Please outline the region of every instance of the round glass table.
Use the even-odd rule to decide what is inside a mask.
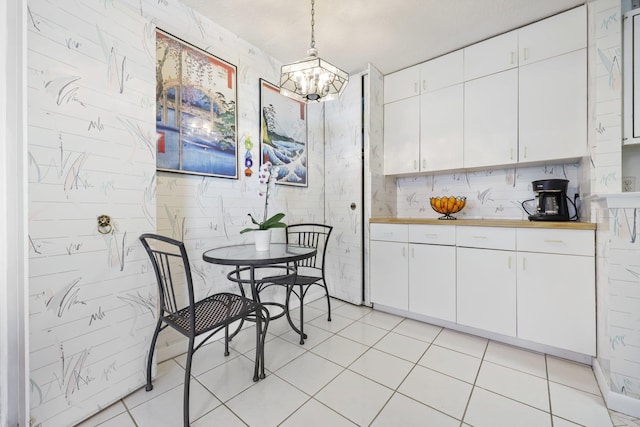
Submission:
[[[288,302],[291,289],[295,284],[297,262],[306,259],[313,257],[318,253],[316,248],[283,243],[271,243],[268,251],[257,251],[254,244],[237,245],[221,247],[208,250],[203,253],[203,260],[210,263],[233,266],[237,267],[226,275],[228,279],[239,284],[240,290],[243,296],[245,295],[244,285],[250,285],[253,299],[263,305],[279,307],[283,311],[275,315],[270,315],[270,319],[276,319],[286,315],[289,324],[294,331],[300,335],[302,343],[306,336],[301,329],[295,326],[288,310]],[[287,287],[287,300],[284,304],[277,302],[265,302],[260,300],[260,291],[272,285],[278,285]],[[268,275],[259,276],[256,271],[263,269]],[[240,330],[241,325],[231,336],[232,339]],[[279,269],[283,273],[276,273]],[[301,316],[301,324],[304,318]]]

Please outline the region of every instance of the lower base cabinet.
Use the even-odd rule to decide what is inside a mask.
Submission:
[[[456,322],[456,246],[451,246],[420,244],[409,244],[410,255],[409,262],[409,311],[415,313],[453,322]]]
[[[517,274],[518,292],[517,297],[518,337],[530,341],[585,354],[596,355],[595,343],[595,280],[594,259],[589,257],[557,254],[527,253],[518,253],[518,270]]]
[[[370,246],[370,260],[372,267],[370,271],[371,294],[370,298],[372,302],[402,310],[408,310],[408,243],[395,242],[389,241],[371,241]]]
[[[508,251],[458,247],[457,252],[457,323],[509,336],[516,337],[516,266],[515,253]]]
[[[577,230],[542,228],[527,228],[386,224],[372,224],[370,231],[370,268],[371,300],[374,304],[474,328],[529,342],[592,356],[596,354],[595,248],[594,230]]]

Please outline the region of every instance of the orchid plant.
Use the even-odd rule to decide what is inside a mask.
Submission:
[[[258,175],[258,179],[260,186],[258,191],[258,195],[265,198],[264,211],[262,221],[258,222],[250,213],[248,215],[251,219],[252,223],[258,227],[256,228],[246,228],[240,231],[241,234],[252,231],[261,230],[266,230],[274,228],[285,228],[287,225],[281,221],[285,214],[283,213],[278,213],[268,218],[268,211],[269,193],[271,188],[274,184],[274,177],[271,173],[272,164],[269,162],[265,162],[260,168]]]

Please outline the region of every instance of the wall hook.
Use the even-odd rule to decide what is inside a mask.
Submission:
[[[98,222],[98,231],[102,234],[107,234],[111,233],[112,230],[111,219],[108,215],[101,215],[97,218]]]

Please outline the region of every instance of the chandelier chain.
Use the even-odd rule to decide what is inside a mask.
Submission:
[[[315,12],[314,9],[314,5],[315,1],[311,0],[311,48],[315,48],[314,26],[315,22],[314,17]]]

